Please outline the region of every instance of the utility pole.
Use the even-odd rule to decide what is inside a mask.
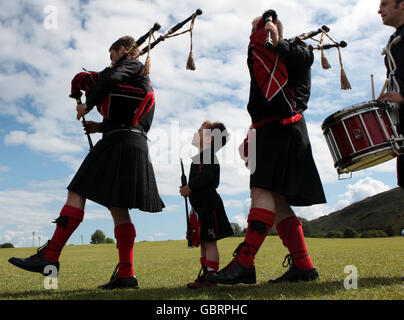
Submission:
[[[32,246],[35,247],[35,231],[32,233],[33,237]]]

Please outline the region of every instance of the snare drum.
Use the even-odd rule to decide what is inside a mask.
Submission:
[[[400,145],[402,140],[399,136],[389,114],[389,105],[383,102],[374,100],[357,104],[344,109],[337,112],[325,119],[322,125],[322,130],[334,161],[334,165],[339,174],[352,172],[364,169],[381,163],[389,160],[400,154]]]

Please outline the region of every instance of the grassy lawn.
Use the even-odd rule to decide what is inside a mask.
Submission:
[[[269,299],[282,300],[366,300],[383,299],[404,300],[404,237],[369,239],[323,239],[307,238],[307,245],[313,262],[319,270],[320,280],[308,283],[267,284],[268,279],[279,276],[287,270],[281,266],[284,256],[288,253],[278,237],[271,236],[266,239],[255,260],[257,275],[257,285],[220,286],[201,290],[188,290],[186,284],[195,279],[199,271],[199,248],[187,249],[185,241],[143,242],[135,243],[134,265],[140,288],[139,290],[116,290],[107,292],[97,289],[98,284],[107,283],[117,263],[117,250],[114,245],[89,245],[65,247],[60,260],[61,268],[57,283],[59,289],[47,291],[44,287],[44,277],[40,274],[23,271],[6,262],[11,256],[26,257],[35,253],[37,248],[0,249],[0,300],[72,299],[79,300],[85,299],[185,300],[265,300]],[[221,269],[232,259],[232,253],[242,238],[228,238],[218,242],[221,255]],[[344,268],[349,265],[356,266],[358,273],[358,289],[344,289],[344,279],[351,274],[344,273]]]

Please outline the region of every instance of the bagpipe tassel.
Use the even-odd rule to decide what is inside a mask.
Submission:
[[[191,51],[189,55],[186,67],[187,70],[194,70],[196,69],[194,60],[193,56],[193,52]]]
[[[144,66],[141,73],[143,75],[141,76],[146,76],[150,74],[151,66],[151,62],[150,55],[148,55],[145,62]]]
[[[194,60],[193,53],[192,48],[193,50],[192,32],[196,15],[194,14],[192,17],[192,19],[189,31],[190,33],[190,51],[186,66],[186,69],[189,70],[194,70],[196,69]]]
[[[340,75],[341,81],[340,79],[341,85],[341,89],[343,90],[347,90],[352,89],[349,81],[343,67],[341,54],[340,51],[339,46],[338,48],[339,59],[341,70]]]
[[[322,68],[326,70],[331,68],[331,66],[328,61],[328,60],[325,55],[323,50],[321,50],[321,60]]]
[[[342,66],[341,69],[341,89],[343,90],[347,90],[351,89],[351,86],[349,81],[343,68]]]

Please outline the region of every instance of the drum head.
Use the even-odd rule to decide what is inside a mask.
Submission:
[[[327,129],[336,122],[340,121],[341,118],[348,115],[352,116],[358,113],[365,112],[363,111],[368,110],[372,108],[381,107],[385,107],[386,105],[384,102],[375,100],[371,100],[373,101],[368,101],[356,104],[340,110],[332,114],[324,120],[322,126],[322,130],[324,131]]]
[[[336,164],[338,174],[353,172],[369,168],[390,160],[396,157],[398,155],[390,148],[386,148],[383,150],[379,150],[369,154],[362,156],[353,158],[352,160],[341,165]]]

